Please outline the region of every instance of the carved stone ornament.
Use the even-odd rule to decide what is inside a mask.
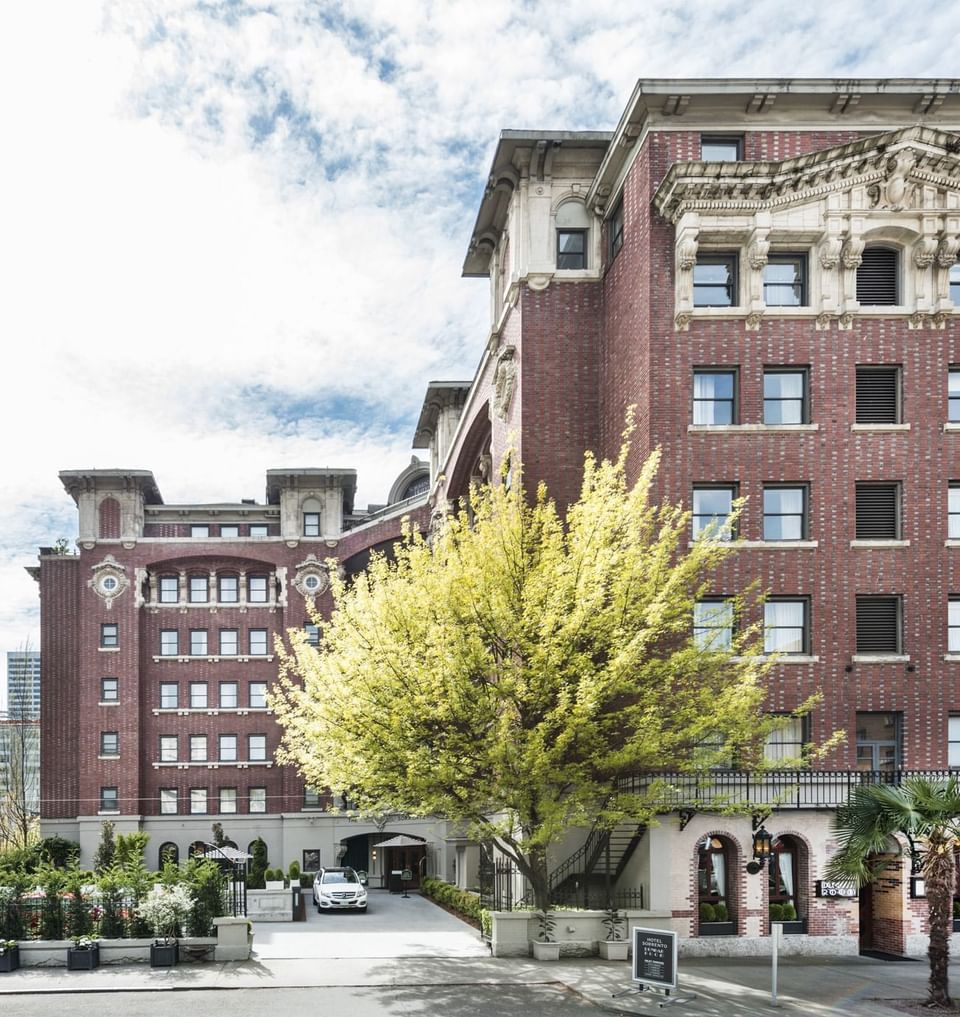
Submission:
[[[865,245],[864,241],[858,237],[849,237],[843,245],[842,254],[843,267],[849,270],[855,269],[860,267],[862,260],[862,255]]]
[[[316,597],[323,594],[330,586],[328,562],[319,562],[315,554],[310,553],[305,560],[296,566],[297,570],[293,585],[305,600],[313,601]]]
[[[819,248],[819,258],[821,266],[827,270],[835,268],[839,262],[842,250],[842,242],[840,238],[836,236],[829,236],[821,244]]]
[[[846,312],[838,317],[838,329],[845,331],[851,330],[853,322],[853,316],[851,312]]]
[[[749,262],[751,268],[757,271],[764,269],[767,265],[770,245],[768,241],[764,240],[756,240],[750,246],[748,254]]]
[[[917,153],[911,148],[905,148],[891,157],[887,165],[887,178],[884,189],[884,198],[889,207],[895,210],[902,209],[907,201],[910,191],[907,178],[917,162]]]
[[[949,317],[949,315],[942,311],[934,314],[929,317],[928,322],[931,329],[936,330],[943,330]]]
[[[527,280],[527,284],[530,289],[536,291],[545,290],[550,284],[552,280],[552,274],[546,273],[529,274]]]
[[[745,329],[748,331],[758,331],[764,314],[762,311],[753,311],[746,316],[745,323]]]
[[[960,236],[952,236],[945,234],[941,237],[937,251],[937,260],[939,267],[949,269],[957,261],[958,253],[960,249]]]
[[[113,556],[108,554],[99,564],[92,566],[93,577],[87,581],[88,587],[105,602],[105,606],[109,609],[112,605],[113,600],[123,594],[130,585],[130,581],[125,573],[125,566],[119,564]]]
[[[696,238],[692,237],[686,237],[677,245],[677,264],[679,269],[686,271],[692,270],[696,264],[698,248],[698,243]]]
[[[675,328],[679,331],[687,331],[692,318],[692,314],[688,312],[684,312],[676,315],[675,320]]]
[[[515,357],[516,348],[511,345],[505,345],[498,354],[492,382],[494,391],[492,405],[496,416],[501,420],[506,420],[512,400],[516,384],[517,368]]]
[[[928,268],[932,265],[937,254],[937,238],[928,236],[919,238],[914,245],[913,250],[914,262],[918,269],[924,269]]]
[[[908,319],[908,327],[911,329],[921,329],[924,327],[926,315],[922,312],[918,311],[910,315]]]
[[[815,326],[816,330],[821,331],[828,331],[834,316],[829,313],[821,313],[816,317]]]

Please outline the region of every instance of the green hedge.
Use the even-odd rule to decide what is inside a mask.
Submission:
[[[444,881],[434,878],[426,878],[421,883],[421,892],[427,896],[471,919],[476,922],[480,922],[482,909],[479,896],[474,893],[462,890]]]

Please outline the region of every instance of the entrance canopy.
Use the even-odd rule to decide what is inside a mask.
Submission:
[[[401,834],[387,840],[371,845],[376,848],[424,847],[426,846],[424,840]]]

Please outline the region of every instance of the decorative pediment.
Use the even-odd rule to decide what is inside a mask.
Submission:
[[[332,558],[322,562],[312,553],[307,556],[305,560],[296,565],[297,570],[293,584],[302,597],[312,603],[316,597],[322,595],[330,586],[329,572],[332,564]],[[342,574],[342,566],[337,566],[338,574]]]
[[[807,203],[844,192],[855,192],[856,207],[863,211],[878,210],[957,208],[960,200],[948,201],[945,196],[947,192],[960,199],[960,135],[918,125],[775,162],[686,162],[673,164],[654,195],[653,204],[658,214],[675,223],[686,213],[723,210],[728,214],[771,211]]]

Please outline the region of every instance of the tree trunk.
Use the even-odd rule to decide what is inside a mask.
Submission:
[[[548,912],[550,904],[549,875],[546,850],[537,848],[530,851],[528,856],[529,872],[528,877],[530,881],[534,896],[534,902],[537,910],[543,913]]]
[[[928,839],[924,871],[929,921],[929,1003],[946,1008],[952,1007],[949,991],[949,948],[952,925],[955,872],[952,843],[943,830],[937,828]]]

